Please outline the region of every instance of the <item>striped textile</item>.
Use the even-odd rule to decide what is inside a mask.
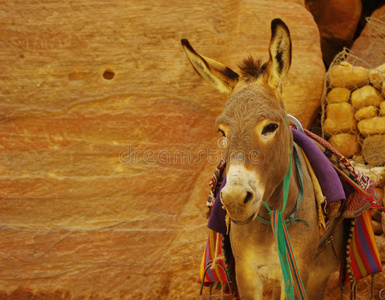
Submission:
[[[206,202],[206,206],[208,207],[207,217],[208,219],[211,213],[212,209],[212,208],[215,202],[216,196],[221,185],[223,178],[222,174],[224,169],[225,169],[226,163],[224,159],[222,158],[219,163],[215,170],[213,175],[209,183],[210,189],[210,193]]]
[[[344,285],[353,281],[354,280],[358,280],[366,276],[382,272],[381,262],[379,252],[375,240],[369,211],[367,210],[358,217],[353,231],[351,242],[348,249],[349,257],[348,256],[349,263],[346,262],[340,274],[340,285]]]
[[[218,264],[222,265],[224,269],[226,268],[225,261],[222,251],[222,235],[210,229],[209,228],[209,232],[207,240],[206,245],[202,259],[200,269],[199,280],[200,282],[204,281],[205,283],[209,283],[218,282],[227,283],[228,281],[226,277],[226,274],[222,268],[217,265]],[[215,257],[217,257],[217,264],[215,264],[213,268],[208,268],[205,275],[205,278],[203,278],[206,267],[213,261]],[[219,244],[217,247],[217,242]]]
[[[347,199],[342,213],[344,218],[355,218],[371,207],[376,206],[376,201],[371,197],[367,197],[358,190],[365,190],[366,194],[373,195],[377,183],[372,180],[366,175],[354,169],[350,162],[325,140],[311,132],[305,129],[306,134],[317,146],[324,154],[338,173],[339,173],[341,181],[343,185]]]

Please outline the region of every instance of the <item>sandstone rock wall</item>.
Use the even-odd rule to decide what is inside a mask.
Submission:
[[[309,10],[313,15],[319,29],[321,38],[321,47],[325,64],[329,66],[335,55],[345,47],[350,47],[354,41],[355,35],[362,11],[362,0],[308,0],[306,4]]]
[[[368,19],[364,28],[359,37],[355,40],[353,45],[351,47],[352,52],[363,60],[364,62],[356,61],[357,66],[358,65],[375,67],[384,63],[385,61],[385,5],[372,12],[373,13]]]
[[[72,1],[33,0],[29,1],[3,1],[0,5],[0,54],[2,69],[0,76],[0,204],[0,299],[193,299],[198,293],[197,276],[206,235],[205,205],[209,179],[220,156],[217,150],[214,122],[223,105],[224,97],[205,84],[193,71],[180,46],[180,38],[188,38],[197,50],[234,68],[241,58],[251,54],[267,58],[271,19],[280,17],[289,25],[293,40],[293,65],[286,83],[284,97],[288,110],[309,127],[319,106],[324,72],[321,56],[318,31],[312,17],[303,6],[292,3],[249,1],[156,1]]]

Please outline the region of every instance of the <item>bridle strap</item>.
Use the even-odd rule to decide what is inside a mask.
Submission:
[[[273,233],[276,240],[277,248],[283,276],[285,289],[286,299],[295,300],[293,287],[295,287],[298,298],[302,300],[307,300],[306,292],[301,278],[292,247],[288,231],[286,225],[286,221],[283,217],[283,213],[286,208],[288,198],[290,183],[292,160],[291,153],[289,153],[289,167],[283,181],[283,199],[282,210],[271,210],[266,202],[263,203],[265,207],[269,212],[271,217],[271,224]],[[298,210],[303,198],[303,182],[302,165],[301,167],[297,148],[295,142],[293,147],[295,160],[297,168],[297,175],[300,182],[300,191],[294,211],[287,219],[294,218],[295,214]],[[288,122],[286,117],[286,122],[288,127]]]
[[[299,181],[300,188],[296,203],[294,211],[285,219],[286,226],[292,225],[298,222],[303,222],[308,228],[309,224],[305,219],[295,218],[295,216],[302,202],[303,198],[304,191],[303,186],[303,176],[302,165],[299,156],[299,152],[298,147],[294,142],[294,157],[296,165],[298,181]],[[262,217],[258,214],[256,218],[257,220],[266,225],[271,225],[271,221]],[[290,163],[289,169],[285,176],[284,181],[287,180],[289,181],[291,179],[285,179],[290,175],[291,171],[291,158]],[[284,193],[282,213],[287,203],[287,199]],[[269,212],[272,212],[265,201],[263,204]],[[287,188],[287,196],[288,194],[288,186]],[[285,191],[285,184],[284,187]]]
[[[302,202],[304,193],[303,178],[303,172],[302,165],[300,160],[298,147],[295,143],[294,146],[294,156],[296,164],[298,181],[299,181],[300,188],[296,203],[296,204],[294,211],[285,219],[286,224],[290,225],[295,223],[296,222],[302,222],[308,227],[309,225],[307,221],[303,219],[295,218],[295,216]]]

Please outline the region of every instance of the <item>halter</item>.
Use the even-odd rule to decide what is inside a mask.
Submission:
[[[287,230],[286,223],[289,225],[299,221],[303,222],[308,225],[306,221],[301,219],[295,219],[295,215],[303,198],[303,179],[302,168],[298,154],[297,146],[294,143],[294,154],[297,170],[297,174],[300,185],[300,190],[294,212],[284,221],[283,213],[286,207],[289,191],[291,171],[292,164],[291,153],[289,153],[289,168],[283,180],[283,204],[281,210],[271,210],[266,202],[263,203],[266,208],[269,212],[271,216],[271,224],[274,235],[276,239],[278,254],[284,279],[286,299],[295,300],[293,286],[293,280],[298,297],[302,300],[307,299],[306,293],[298,268],[293,250],[291,244],[289,234]],[[286,117],[286,123],[289,127],[288,122]]]
[[[285,219],[286,227],[295,224],[296,222],[300,222],[304,223],[307,227],[309,226],[308,222],[304,219],[298,218],[294,218],[302,202],[303,198],[303,178],[302,165],[299,156],[299,152],[298,148],[296,144],[294,144],[294,157],[296,165],[297,173],[297,177],[299,182],[300,188],[298,196],[296,201],[296,205],[293,212]],[[289,183],[290,183],[291,163],[291,156],[290,159],[290,163],[289,168],[286,174],[283,182],[284,186],[283,187],[284,191],[282,212],[285,210],[287,202]],[[266,225],[271,225],[271,220],[266,219],[258,214],[256,218],[257,220]],[[269,212],[272,212],[268,206],[267,202],[263,202],[264,205]],[[287,182],[287,194],[285,197],[285,182]]]

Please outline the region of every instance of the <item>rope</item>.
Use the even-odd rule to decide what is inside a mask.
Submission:
[[[371,277],[371,300],[375,300],[374,295],[374,278],[375,274],[372,274]]]
[[[358,184],[356,183],[342,172],[340,169],[333,164],[332,164],[336,171],[343,177],[353,186],[356,191],[367,199],[368,199],[371,204],[371,208],[374,208],[382,210],[385,214],[385,208],[379,204],[378,203],[374,198],[372,195],[371,195]]]
[[[355,218],[350,222],[350,226],[346,245],[346,267],[350,282],[351,282],[351,291],[350,296],[351,294],[351,300],[355,300],[356,298],[356,280],[355,280],[351,265],[350,250],[350,246],[352,242],[354,229],[356,222]]]
[[[214,270],[217,266],[217,261],[221,259],[223,260],[224,259],[224,255],[218,256],[218,251],[220,240],[219,241],[220,235],[218,232],[216,236],[215,254],[215,255],[213,259],[211,269]],[[222,284],[221,276],[219,276],[219,278]]]

